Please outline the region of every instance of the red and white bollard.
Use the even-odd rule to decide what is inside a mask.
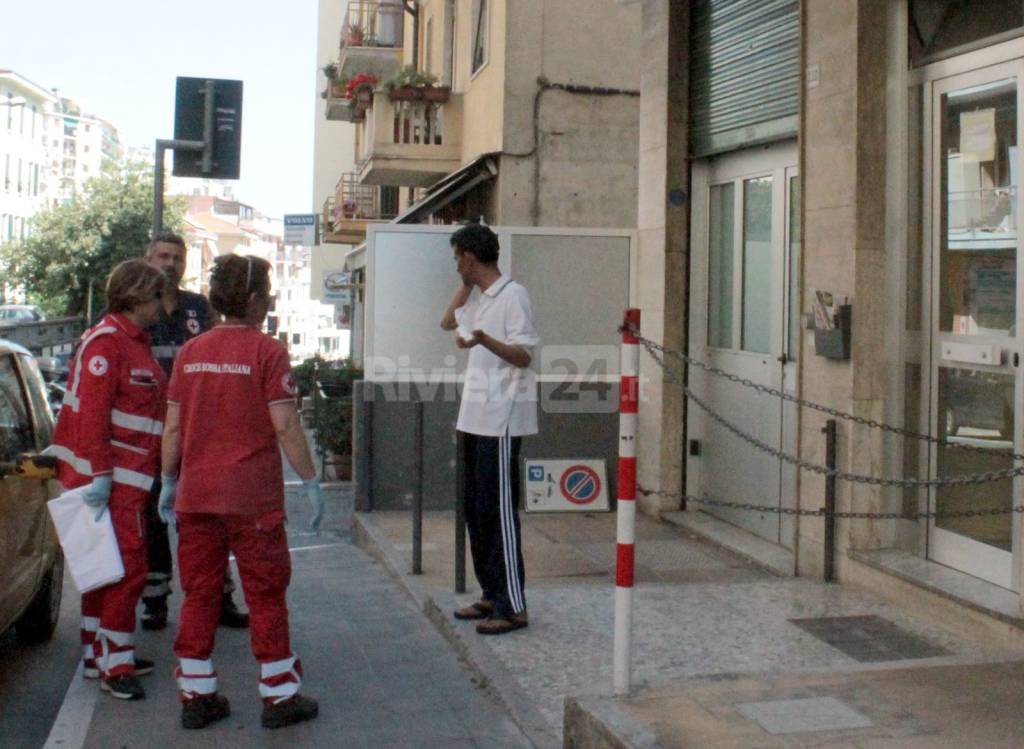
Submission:
[[[632,331],[640,329],[640,309],[627,309],[625,314],[622,336],[620,397],[619,408],[620,418],[619,439],[616,574],[613,663],[613,686],[615,695],[629,694],[631,682],[631,640],[632,598],[634,583],[634,555],[636,499],[636,441],[639,392],[639,342]]]

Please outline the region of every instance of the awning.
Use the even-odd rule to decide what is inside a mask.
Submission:
[[[431,214],[454,201],[478,185],[498,175],[497,154],[484,154],[466,166],[450,174],[430,187],[422,198],[390,222],[392,223],[421,223]]]

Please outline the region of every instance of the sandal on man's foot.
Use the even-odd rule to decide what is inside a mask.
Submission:
[[[457,609],[454,613],[454,617],[459,620],[476,620],[489,618],[494,610],[494,606],[492,602],[484,600],[480,600],[460,609]]]
[[[478,634],[485,635],[499,635],[508,633],[519,629],[526,628],[529,624],[527,615],[525,612],[521,614],[515,614],[507,618],[500,617],[490,618],[480,623],[475,627]]]

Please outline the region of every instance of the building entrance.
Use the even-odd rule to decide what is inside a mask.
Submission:
[[[753,382],[796,393],[799,298],[796,292],[800,242],[799,219],[799,185],[796,144],[790,142],[695,162],[693,166],[690,355]],[[698,406],[690,404],[687,431],[691,441],[687,462],[687,490],[689,494],[782,507],[795,506],[795,473],[790,466],[744,442],[707,417]],[[732,382],[690,368],[690,386],[715,410],[735,425],[769,444],[795,454],[798,412],[790,405]],[[708,507],[708,511],[773,542],[793,548],[792,516]]]
[[[1019,231],[1020,201],[1021,84],[1024,62],[1014,61],[934,81],[925,97],[926,168],[925,236],[931,259],[931,283],[925,294],[930,305],[930,388],[925,391],[932,432],[950,443],[979,449],[932,446],[929,465],[933,477],[1000,470],[1013,467],[1012,453],[1021,451],[1021,259]],[[929,521],[928,554],[932,559],[1007,588],[1020,589],[1015,559],[1019,553],[1019,522],[1009,513]],[[929,507],[941,513],[974,509],[1009,509],[1023,487],[1008,479],[1000,482],[948,487],[930,491]]]

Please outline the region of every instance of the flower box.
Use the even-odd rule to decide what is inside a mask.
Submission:
[[[449,101],[451,92],[450,87],[444,86],[396,86],[389,91],[389,98],[393,101],[421,101],[433,103],[445,103]]]

